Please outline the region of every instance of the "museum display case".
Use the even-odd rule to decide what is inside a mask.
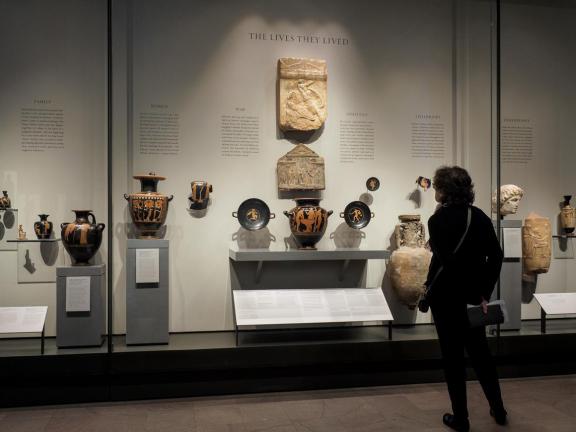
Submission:
[[[493,298],[506,300],[508,321],[488,330],[492,346],[509,355],[517,338],[576,334],[576,289],[571,282],[576,268],[574,249],[576,211],[571,204],[575,150],[569,118],[576,109],[572,76],[576,1],[498,0],[392,0],[355,3],[348,0],[297,0],[284,7],[256,0],[204,2],[145,0],[32,0],[28,6],[1,0],[0,33],[9,42],[0,52],[9,61],[0,80],[4,97],[0,105],[0,358],[38,357],[42,344],[42,358],[101,354],[118,367],[102,361],[102,374],[163,372],[166,363],[142,365],[128,359],[140,355],[176,356],[208,350],[218,365],[242,348],[263,350],[274,347],[279,362],[286,347],[316,350],[317,358],[352,355],[346,348],[373,350],[400,362],[425,347],[434,359],[436,338],[432,316],[417,309],[431,257],[426,226],[437,205],[432,180],[438,166],[459,164],[469,171],[475,184],[475,205],[490,216],[506,256]],[[38,31],[26,32],[17,23],[26,21]]]

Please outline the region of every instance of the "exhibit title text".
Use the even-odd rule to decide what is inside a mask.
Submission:
[[[298,35],[275,33],[253,32],[249,33],[250,40],[265,41],[308,44],[315,44],[345,46],[349,45],[349,39],[340,37],[304,35]]]

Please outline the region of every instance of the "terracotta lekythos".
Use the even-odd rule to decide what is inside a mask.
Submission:
[[[195,210],[202,210],[207,208],[209,200],[209,195],[213,190],[213,186],[205,181],[192,181],[191,184],[191,194],[189,198],[190,202],[190,209]]]
[[[289,219],[291,231],[299,246],[298,249],[307,249],[316,250],[315,246],[324,235],[328,222],[328,218],[333,212],[332,210],[328,211],[319,206],[320,199],[308,198],[296,198],[296,207],[289,211],[284,211],[284,213]]]
[[[325,60],[298,58],[281,58],[278,62],[278,106],[279,128],[285,131],[293,130],[298,131],[312,131],[321,128],[326,119],[327,111],[327,69]]]
[[[397,249],[392,253],[389,264],[392,286],[399,300],[411,309],[415,308],[424,290],[424,286],[432,254],[425,247],[425,229],[420,220],[420,215],[399,215],[400,222],[395,229],[395,240]]]
[[[6,209],[11,208],[11,201],[8,195],[7,191],[2,191],[2,195],[0,198],[0,209]]]
[[[76,265],[88,265],[90,260],[96,253],[101,245],[102,237],[102,233],[105,227],[104,223],[97,223],[94,215],[91,210],[72,210],[76,215],[75,221],[61,224],[61,237],[65,248],[73,259]]]
[[[128,195],[124,194],[125,199],[129,202],[130,213],[133,221],[140,233],[139,238],[148,239],[158,238],[157,234],[164,224],[166,219],[169,203],[174,197],[157,192],[158,181],[165,180],[165,177],[159,176],[154,173],[150,173],[147,175],[138,175],[133,177],[141,182],[141,192]]]
[[[572,197],[571,195],[565,195],[564,200],[561,211],[560,217],[563,230],[567,233],[573,233],[576,227],[576,209],[570,205],[570,201]]]
[[[51,237],[53,230],[53,223],[47,220],[49,215],[45,214],[39,214],[40,221],[34,222],[34,231],[38,239],[48,239]]]
[[[522,228],[522,249],[524,272],[530,274],[546,273],[549,269],[551,260],[552,236],[551,224],[549,219],[538,215],[534,213],[530,213],[524,221],[524,225]]]

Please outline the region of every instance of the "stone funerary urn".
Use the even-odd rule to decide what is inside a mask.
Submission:
[[[415,309],[419,299],[424,290],[424,283],[426,279],[432,254],[429,250],[425,248],[425,228],[421,221],[420,215],[399,215],[400,222],[395,229],[396,249],[392,254],[390,260],[390,275],[392,286],[399,300],[411,309]]]

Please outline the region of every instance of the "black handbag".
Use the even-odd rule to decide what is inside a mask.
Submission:
[[[504,323],[506,320],[506,312],[504,300],[497,300],[487,304],[487,313],[484,313],[481,305],[469,305],[467,310],[470,327],[474,328],[489,325],[496,325]]]

